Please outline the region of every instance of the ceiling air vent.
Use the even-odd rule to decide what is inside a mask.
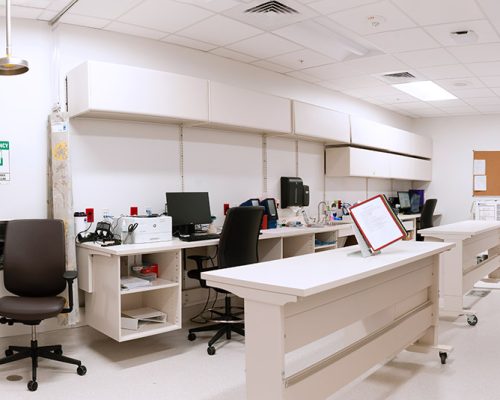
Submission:
[[[256,6],[245,10],[245,13],[266,13],[287,14],[297,14],[298,11],[288,6],[277,1],[269,1]]]
[[[388,73],[376,77],[386,83],[393,84],[405,83],[414,81],[419,80],[416,76],[409,72],[405,71],[401,72]]]

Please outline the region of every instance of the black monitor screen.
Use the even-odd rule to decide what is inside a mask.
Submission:
[[[209,201],[209,197],[207,192],[166,192],[167,214],[172,217],[172,225],[176,226],[198,224],[207,224],[211,223],[211,217]]]
[[[410,212],[413,213],[419,213],[420,209],[420,195],[415,193],[413,193],[411,197],[410,204],[411,202]]]
[[[411,206],[409,193],[407,192],[398,192],[398,196],[401,209],[409,209]]]

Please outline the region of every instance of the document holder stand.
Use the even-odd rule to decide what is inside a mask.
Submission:
[[[359,246],[362,257],[364,258],[375,255],[380,254],[380,251],[372,251],[366,242],[366,241],[361,233],[358,228],[356,224],[352,224],[353,231]]]

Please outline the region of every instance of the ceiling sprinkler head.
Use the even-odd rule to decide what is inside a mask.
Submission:
[[[384,17],[375,15],[376,16],[370,16],[367,18],[369,25],[373,28],[377,28],[386,21]]]

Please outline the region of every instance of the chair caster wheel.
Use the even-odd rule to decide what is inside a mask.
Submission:
[[[207,353],[210,355],[215,355],[216,351],[216,350],[213,346],[209,346],[207,349]]]
[[[441,364],[446,364],[447,357],[447,353],[445,352],[439,352],[439,356],[441,360]]]
[[[194,341],[196,339],[196,335],[193,333],[189,333],[187,337],[188,340],[190,341]]]
[[[468,315],[467,317],[467,321],[470,326],[474,326],[478,323],[478,319],[476,315]]]
[[[6,349],[5,352],[5,356],[8,357],[13,355],[14,354],[13,350],[9,349]]]
[[[33,392],[37,390],[38,384],[36,381],[29,381],[27,385],[28,390]]]
[[[80,365],[77,369],[77,374],[81,376],[85,375],[87,371],[86,367],[82,365]]]

